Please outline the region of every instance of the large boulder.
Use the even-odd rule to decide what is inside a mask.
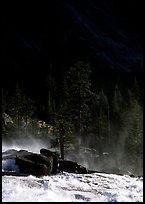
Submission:
[[[55,152],[53,152],[47,149],[42,148],[41,150],[40,148],[40,154],[33,153],[26,150],[19,150],[19,151],[12,149],[5,152],[3,152],[2,157],[3,161],[5,159],[15,159],[15,161],[19,168],[19,172],[3,172],[3,175],[25,175],[23,174],[30,175],[30,174],[33,175],[38,176],[49,175],[60,172],[64,171],[68,172],[77,173],[81,173],[81,174],[85,173],[89,173],[89,171],[84,167],[80,165],[76,162],[68,160],[65,160],[59,159],[59,155]]]
[[[87,168],[83,166],[78,164],[77,169],[77,173],[83,174],[87,174],[88,172]]]
[[[51,156],[49,157],[44,156],[44,155],[33,153],[28,153],[24,152],[24,154],[20,154],[16,155],[16,163],[19,167],[20,172],[23,173],[34,175],[36,176],[49,175],[52,173],[53,159]]]
[[[40,154],[41,154],[49,158],[50,157],[54,158],[53,159],[52,173],[57,173],[58,171],[58,165],[59,155],[55,152],[53,152],[47,149],[43,148],[41,149],[40,150]]]
[[[72,173],[80,173],[82,174],[87,173],[87,169],[84,167],[80,165],[76,162],[75,162],[68,160],[59,160],[58,163],[58,168],[60,172],[64,171]]]
[[[18,152],[17,150],[13,149],[9,149],[9,150],[4,151],[6,152],[2,152],[2,160],[11,159],[15,159]]]

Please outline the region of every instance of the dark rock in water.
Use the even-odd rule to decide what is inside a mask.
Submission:
[[[86,169],[87,168],[80,165],[78,165],[77,169],[77,173],[83,174],[87,174],[88,172],[88,170]]]
[[[72,172],[76,172],[77,168],[77,163],[72,161],[66,160],[59,160],[58,165],[59,170],[62,171]]]
[[[16,157],[16,163],[19,167],[20,171],[20,173],[25,173],[37,176],[48,175],[50,175],[52,171],[53,162],[53,158],[51,157],[49,157],[49,158],[43,155],[39,154],[32,153],[30,154],[26,154],[26,151],[24,155],[21,154],[20,156],[19,153]]]
[[[16,157],[16,161],[19,166],[20,172],[23,173],[34,175],[36,176],[47,175],[47,169],[46,165],[42,164],[35,164],[34,162],[23,157],[18,157],[20,156]]]
[[[59,155],[55,152],[53,152],[47,149],[42,148],[41,150],[40,148],[40,154],[35,153],[24,150],[16,151],[18,150],[9,150],[5,152],[3,152],[3,158],[1,159],[11,159],[11,158],[15,160],[16,165],[18,165],[19,171],[20,172],[3,172],[2,175],[24,175],[22,174],[33,175],[38,176],[49,175],[64,171],[72,173],[81,173],[79,174],[89,173],[89,171],[84,167],[80,165],[76,162],[68,160],[65,160],[59,159]]]
[[[59,160],[58,163],[58,167],[59,171],[64,171],[72,173],[87,173],[87,169],[84,167],[80,165],[76,162],[75,162],[68,160]]]
[[[4,152],[2,152],[2,158],[3,160],[10,159],[16,159],[16,155],[23,155],[34,154],[31,152],[26,151],[28,150],[18,150],[20,151],[13,149],[9,149],[11,150],[8,150]]]
[[[19,152],[18,151],[14,149],[10,149],[8,150],[4,151],[6,152],[2,152],[2,156],[3,155],[9,154],[7,155],[11,154]]]
[[[31,154],[31,156],[35,153],[31,152],[30,152],[26,150],[19,150],[16,155],[17,156],[30,156]]]
[[[47,149],[42,148],[41,150],[40,148],[40,154],[45,155],[47,157],[48,157],[52,156],[53,160],[52,174],[53,173],[57,173],[58,169],[58,163],[59,155],[55,152],[53,152]]]
[[[6,150],[5,152],[2,152],[2,160],[11,159],[15,159],[16,155],[18,152],[17,150],[13,149],[8,149],[10,150]]]

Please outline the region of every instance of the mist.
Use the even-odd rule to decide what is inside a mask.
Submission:
[[[115,143],[110,144],[107,142],[102,144],[102,151],[103,152],[99,153],[99,147],[97,143],[93,146],[95,139],[96,136],[93,134],[91,134],[77,138],[76,136],[76,142],[73,147],[69,148],[65,150],[65,159],[73,160],[84,166],[89,169],[94,170],[100,171],[101,172],[116,173],[120,174],[139,175],[143,175],[143,160],[139,157],[137,163],[138,166],[136,170],[133,164],[132,165],[130,159],[126,156],[126,152],[125,148],[126,144],[126,140],[128,136],[128,132],[125,128],[120,134],[119,138],[116,139],[118,140],[113,142]],[[132,160],[136,161],[136,158],[132,158]]]
[[[136,172],[128,159],[125,154],[125,149],[126,139],[128,136],[128,132],[124,129],[119,135],[119,137],[117,137],[117,141],[113,141],[110,145],[107,141],[102,141],[101,146],[102,151],[99,153],[100,144],[96,135],[92,133],[85,135],[79,136],[73,135],[74,140],[67,145],[64,149],[64,159],[70,160],[74,161],[90,170],[96,170],[102,172],[114,173],[131,174],[138,174],[143,175],[143,164],[142,160],[138,160],[138,172]],[[36,153],[40,153],[40,148],[45,148],[57,152],[61,157],[60,151],[60,147],[59,142],[55,144],[57,136],[53,132],[49,133],[45,130],[38,131],[38,128],[34,128],[34,130],[29,131],[27,128],[27,131],[22,127],[17,128],[13,131],[11,131],[7,137],[3,137],[2,142],[2,152],[10,149],[21,150],[25,150]],[[113,134],[111,138],[115,138]]]
[[[6,137],[3,137],[2,142],[2,151],[5,151],[9,149],[21,150],[22,149],[30,151],[36,153],[40,153],[40,149],[43,148],[51,148],[52,135],[50,134],[45,135],[42,133],[38,134],[37,130],[33,131],[25,131],[23,128],[19,129],[18,128],[14,131],[9,133],[9,136],[5,138]],[[35,133],[32,133],[33,132]],[[55,140],[55,137],[54,138]]]

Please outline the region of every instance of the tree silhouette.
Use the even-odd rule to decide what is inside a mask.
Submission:
[[[81,61],[73,65],[67,73],[66,78],[66,93],[67,111],[68,111],[73,124],[74,124],[76,134],[78,135],[82,135],[82,133],[86,130],[87,126],[87,122],[89,118],[90,115],[89,102],[92,95],[91,88],[91,83],[90,79],[91,69],[90,65]]]

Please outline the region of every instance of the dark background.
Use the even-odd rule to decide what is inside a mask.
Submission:
[[[31,8],[28,4],[12,6],[10,4],[2,7],[2,25],[1,29],[2,37],[2,63],[1,65],[2,89],[11,95],[17,82],[25,93],[39,103],[45,104],[46,96],[48,89],[48,75],[51,74],[55,78],[58,88],[61,84],[62,76],[70,66],[80,60],[90,62],[93,70],[92,79],[94,87],[113,86],[116,82],[124,83],[124,86],[130,86],[136,75],[141,88],[143,80],[142,76],[143,70],[143,34],[142,30],[143,26],[143,15],[142,11],[143,5],[142,1],[133,0],[121,1],[110,0],[98,1],[89,0],[81,1],[65,1],[50,1],[45,5],[41,5],[34,3]]]

